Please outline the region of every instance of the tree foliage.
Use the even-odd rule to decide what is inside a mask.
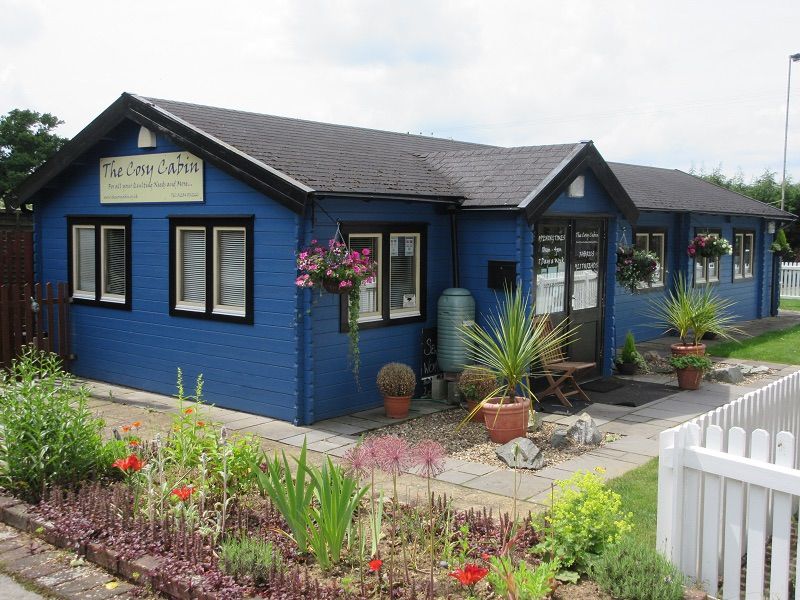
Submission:
[[[52,114],[23,109],[15,109],[0,117],[0,201],[6,205],[13,197],[14,191],[26,177],[49,158],[66,143],[67,139],[57,135],[52,131],[63,122]]]

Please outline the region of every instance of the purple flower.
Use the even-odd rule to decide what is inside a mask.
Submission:
[[[367,442],[362,444],[358,444],[348,449],[343,456],[343,460],[348,473],[360,479],[363,478],[371,467],[372,460],[371,455],[371,448]]]
[[[441,444],[432,440],[423,440],[413,448],[412,453],[416,463],[421,467],[421,474],[426,477],[434,477],[442,472],[444,468],[445,451]]]
[[[410,447],[406,441],[398,436],[394,435],[388,435],[375,438],[373,442],[373,453],[376,458],[379,468],[385,472],[392,475],[399,475],[414,463]]]

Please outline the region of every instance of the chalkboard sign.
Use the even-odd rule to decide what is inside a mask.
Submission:
[[[421,377],[423,378],[432,376],[438,374],[440,371],[437,358],[437,328],[427,328],[422,330],[422,350],[421,355],[422,359],[421,368]]]

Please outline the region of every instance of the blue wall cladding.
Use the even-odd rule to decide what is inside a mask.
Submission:
[[[306,222],[305,242],[315,239],[324,244],[336,234],[336,219],[346,224],[369,223],[427,223],[427,274],[426,321],[384,326],[360,331],[360,376],[357,384],[351,369],[348,333],[340,331],[340,302],[346,301],[339,296],[314,290],[306,290],[309,311],[305,317],[312,325],[306,336],[310,348],[304,368],[306,391],[301,420],[311,422],[382,405],[382,399],[376,387],[376,376],[379,369],[388,362],[403,362],[412,367],[419,376],[421,361],[422,329],[435,326],[437,301],[443,290],[452,286],[450,218],[443,209],[431,204],[394,201],[341,199],[329,198],[318,201],[321,208],[315,211],[315,223]]]
[[[687,257],[686,248],[696,233],[718,232],[733,245],[734,239],[734,230],[753,232],[755,236],[754,244],[753,277],[734,280],[732,256],[723,256],[720,264],[719,281],[712,284],[719,295],[734,302],[732,312],[738,320],[747,320],[769,316],[769,304],[772,281],[772,253],[768,251],[774,235],[767,234],[764,221],[754,217],[740,217],[717,215],[661,213],[651,212],[641,214],[638,224],[639,228],[653,227],[667,229],[667,287],[632,294],[617,286],[615,343],[618,348],[623,344],[627,331],[632,331],[637,340],[646,340],[664,336],[664,329],[654,325],[650,313],[654,310],[652,305],[662,301],[676,274],[683,272],[693,284],[695,262]],[[632,239],[630,224],[621,220],[619,228],[625,228],[628,244]]]
[[[165,394],[175,393],[176,367],[182,367],[188,388],[198,373],[204,374],[206,400],[213,404],[290,420],[295,417],[298,387],[297,364],[298,328],[294,254],[302,220],[297,215],[206,162],[204,166],[205,202],[195,203],[100,205],[98,163],[100,157],[132,155],[146,152],[137,148],[138,125],[126,121],[109,136],[113,141],[105,141],[86,153],[82,166],[74,166],[61,181],[58,191],[36,204],[37,271],[40,281],[66,281],[68,276],[66,215],[132,215],[132,311],[72,304],[73,349],[77,356],[71,367],[77,375]],[[254,325],[169,316],[169,221],[169,215],[254,215]],[[160,135],[155,153],[182,150]]]

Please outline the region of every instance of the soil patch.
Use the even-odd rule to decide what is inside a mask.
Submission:
[[[507,465],[497,458],[495,450],[502,445],[490,441],[485,424],[470,422],[459,428],[458,427],[467,412],[458,409],[454,409],[424,416],[413,420],[384,427],[370,432],[367,437],[386,435],[396,435],[413,444],[428,439],[435,440],[443,446],[449,457],[460,460],[493,466],[499,469],[510,469]],[[550,443],[552,433],[559,426],[545,421],[539,430],[528,434],[529,438],[543,451],[545,459],[545,467],[555,465],[595,449],[596,447],[570,445],[560,448],[553,448]]]

